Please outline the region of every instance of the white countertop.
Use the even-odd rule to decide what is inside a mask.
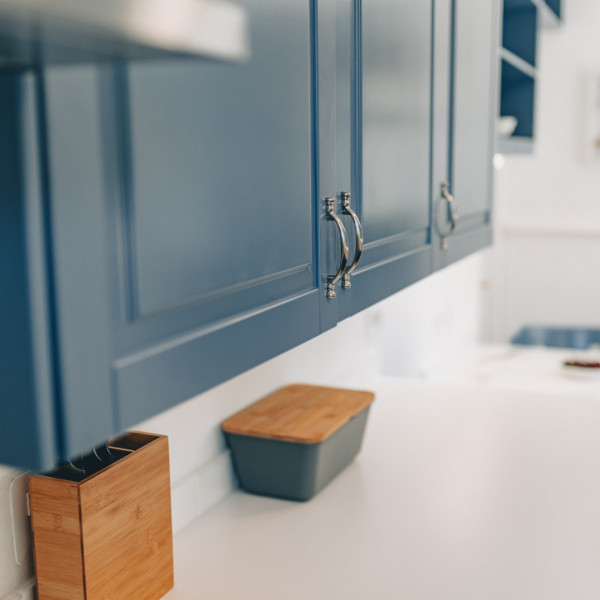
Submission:
[[[348,468],[307,504],[272,499],[236,492],[175,538],[176,587],[165,600],[369,600],[597,600],[600,596],[600,400],[587,395],[551,394],[391,379],[378,381],[362,452]]]
[[[447,359],[444,366],[431,375],[430,380],[448,383],[509,390],[528,391],[535,393],[556,393],[594,396],[600,399],[600,371],[588,369],[566,369],[563,365],[564,361],[570,359],[592,360],[600,362],[600,349],[583,350],[502,344],[480,343]]]

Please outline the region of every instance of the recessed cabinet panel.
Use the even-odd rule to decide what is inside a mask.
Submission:
[[[186,62],[133,65],[117,79],[117,105],[116,148],[126,148],[120,166],[121,192],[115,219],[116,229],[115,278],[121,285],[121,310],[113,311],[116,354],[112,367],[120,423],[129,424],[192,396],[319,333],[321,296],[317,279],[317,207],[315,187],[314,120],[315,93],[313,57],[315,40],[313,5],[304,1],[248,0],[244,3],[250,18],[252,56],[247,62],[233,65]]]
[[[353,39],[357,40],[353,78],[353,96],[351,126],[353,132],[350,162],[353,173],[353,206],[363,224],[364,246],[358,266],[351,276],[351,288],[342,291],[350,306],[346,314],[354,314],[429,274],[431,269],[430,220],[429,197],[430,181],[433,3],[429,1],[413,0],[403,2],[364,0],[355,6]],[[354,232],[352,221],[346,217],[350,231]]]
[[[295,274],[296,291],[310,287],[316,277],[313,270],[311,136],[311,44],[309,3],[299,0],[286,3],[286,11],[278,10],[277,0],[249,1],[253,35],[251,60],[240,64],[190,62],[132,65],[124,90],[127,97],[124,117],[129,121],[129,155],[130,183],[126,199],[129,222],[127,233],[134,292],[134,316],[145,316],[196,301],[202,301],[252,287],[256,292],[246,300],[249,309],[264,301],[259,288],[266,283]]]
[[[362,215],[367,245],[402,233],[428,228],[429,214],[427,203],[429,184],[431,58],[432,3],[428,1],[363,0],[361,14],[362,34]]]
[[[465,221],[472,215],[485,213],[491,209],[492,162],[494,139],[494,121],[492,109],[496,107],[497,48],[490,43],[497,21],[495,13],[495,2],[475,0],[457,0],[456,5],[455,25],[454,112],[452,160],[452,189],[459,211],[459,219]]]
[[[450,113],[448,133],[448,163],[444,173],[438,168],[434,174],[432,197],[434,232],[435,268],[441,268],[491,243],[491,225],[494,137],[495,133],[495,117],[497,113],[498,61],[497,51],[499,8],[497,1],[455,0],[453,7],[453,52],[451,56],[451,69],[452,75]],[[447,194],[442,187],[444,181],[449,183]],[[452,226],[452,214],[457,218]]]

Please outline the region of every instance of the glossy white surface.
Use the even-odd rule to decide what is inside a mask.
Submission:
[[[570,396],[587,396],[597,398],[600,402],[600,380],[597,373],[576,371],[564,367],[564,361],[572,359],[594,361],[600,361],[600,349],[583,350],[502,344],[479,343],[448,357],[444,366],[428,376],[433,381],[464,385],[473,385],[489,388],[541,393],[564,394]]]
[[[536,600],[598,600],[600,584],[600,401],[590,397],[518,392],[387,379],[379,383],[362,453],[333,483],[307,504],[263,498],[236,492],[175,538],[176,589],[165,597],[169,600],[197,598],[223,599],[348,600],[398,600]]]

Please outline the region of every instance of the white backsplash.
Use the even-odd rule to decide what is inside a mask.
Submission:
[[[0,466],[0,598],[16,589],[31,577],[33,568],[31,556],[27,556],[24,561],[19,560],[22,564],[17,564],[15,552],[10,496],[10,486],[14,479],[20,475],[19,471]]]
[[[489,251],[484,251],[424,280],[350,319],[339,324],[336,328],[158,416],[139,424],[134,428],[169,435],[171,466],[173,520],[174,532],[179,531],[230,493],[236,485],[229,454],[219,427],[220,422],[245,406],[284,385],[301,382],[342,387],[368,387],[369,375],[377,372],[382,364],[388,373],[425,377],[443,361],[445,354],[481,338],[486,314],[486,276]],[[31,560],[23,567],[17,566],[14,559],[12,527],[8,489],[17,472],[0,466],[0,600],[33,600],[27,583],[32,575]]]

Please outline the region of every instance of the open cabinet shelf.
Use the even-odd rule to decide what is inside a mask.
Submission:
[[[511,137],[497,137],[497,148],[499,152],[509,154],[533,153],[535,134],[535,101],[536,95],[537,37],[540,27],[556,26],[560,23],[561,13],[561,0],[505,0],[503,11],[503,23],[502,46],[499,51],[501,63],[501,82],[500,117],[515,117],[518,123]]]
[[[559,26],[562,19],[561,0],[531,0],[537,5],[540,15],[540,23],[543,28],[551,28]]]
[[[527,76],[534,79],[536,76],[536,71],[535,67],[517,55],[510,51],[504,48],[501,48],[500,53],[503,62],[505,62],[513,67],[513,68]]]
[[[502,85],[500,107],[500,116],[514,116],[517,120],[517,124],[512,137],[533,139],[534,133],[534,111],[535,89],[535,78],[517,68],[503,59],[501,66],[501,77]]]

